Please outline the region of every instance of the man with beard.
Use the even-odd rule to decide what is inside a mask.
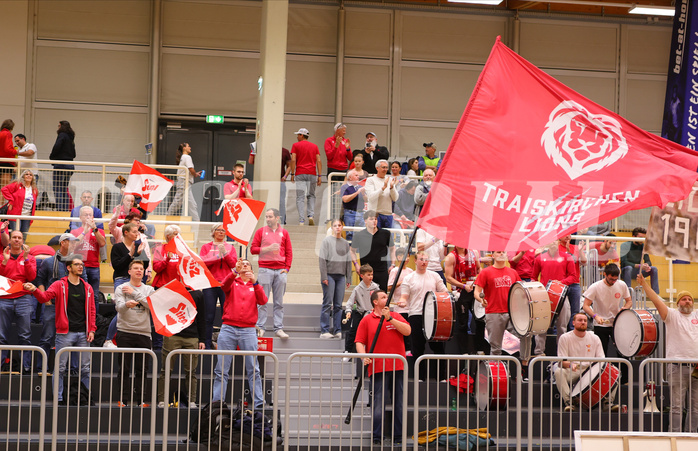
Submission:
[[[233,179],[224,185],[224,193],[225,199],[231,200],[229,199],[245,198],[252,199],[252,189],[248,179],[244,178],[245,174],[245,168],[242,164],[238,163],[234,165],[233,175]]]
[[[678,293],[677,309],[670,309],[650,286],[642,274],[638,274],[637,281],[643,288],[657,310],[666,327],[666,358],[670,360],[691,359],[698,359],[698,313],[694,309],[694,299],[690,292],[684,290]],[[668,363],[667,370],[670,389],[671,405],[669,428],[670,432],[682,432],[682,415],[684,407],[684,401],[688,392],[688,408],[687,423],[683,430],[687,432],[696,432],[698,425],[698,379],[691,377],[695,364]]]
[[[587,317],[585,313],[581,312],[574,315],[573,320],[574,330],[567,332],[560,337],[558,345],[558,357],[573,357],[583,359],[605,357],[600,339],[592,332],[587,332]],[[576,406],[572,404],[570,397],[570,389],[582,375],[583,370],[589,366],[591,362],[575,362],[564,359],[554,371],[557,388],[566,406],[564,410],[568,412],[577,410]],[[605,401],[605,410],[618,411],[618,406],[611,404],[617,390],[617,386]]]

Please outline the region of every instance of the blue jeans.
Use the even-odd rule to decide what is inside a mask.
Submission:
[[[321,329],[321,333],[325,333],[329,332],[330,326],[330,312],[332,312],[333,318],[333,333],[341,332],[342,304],[344,297],[346,278],[345,274],[328,274],[328,284],[321,283],[323,294],[323,300],[320,319]]]
[[[299,218],[299,223],[305,223],[306,213],[308,218],[314,217],[315,195],[315,191],[317,183],[317,175],[302,174],[300,175],[296,175],[294,179],[296,184],[296,201]],[[307,205],[307,213],[306,210],[306,203]]]
[[[27,346],[31,345],[31,318],[34,312],[35,305],[33,296],[29,295],[25,295],[12,299],[0,299],[0,345],[9,345],[7,337],[14,321],[18,338],[18,344],[22,346]],[[32,352],[23,352],[23,369],[30,369],[32,364]],[[2,357],[3,361],[7,351],[3,351]]]
[[[279,203],[280,221],[281,224],[286,224],[286,199],[287,189],[285,181],[280,181],[280,199]]]
[[[361,227],[365,226],[363,215],[363,211],[344,210],[344,220],[345,226],[352,226]],[[347,230],[346,235],[346,240],[351,241],[353,236],[353,232]]]
[[[100,270],[99,266],[94,268],[90,267],[84,267],[84,271],[87,277],[87,281],[93,289],[94,295],[94,300],[96,309],[95,312],[99,314],[99,303],[100,281]]]
[[[70,178],[72,177],[75,166],[71,164],[53,164],[53,187],[57,211],[70,211],[70,202],[68,194],[69,184]]]
[[[635,268],[634,266],[626,266],[622,268],[622,279],[630,289],[632,280],[636,278],[639,272],[639,268]],[[643,277],[650,277],[650,282],[652,290],[659,295],[658,274],[657,268],[655,266],[651,266],[649,271],[643,271]]]
[[[114,293],[118,287],[130,281],[130,277],[118,277],[114,279],[114,283],[113,285],[114,289]]]
[[[581,307],[580,303],[581,299],[581,287],[579,283],[575,283],[568,286],[567,294],[567,298],[569,301],[571,316],[567,329],[569,331],[574,329],[572,323],[572,319],[575,314],[580,312]]]
[[[274,332],[283,328],[283,297],[285,293],[287,278],[287,273],[279,269],[259,268],[258,281],[261,284],[268,299],[270,298],[270,292],[273,292],[273,312]],[[258,305],[258,318],[257,325],[260,329],[265,330],[267,319],[267,305]]]
[[[69,332],[65,334],[57,334],[55,342],[56,346],[56,355],[62,349],[66,347],[89,347],[85,332]],[[80,352],[81,381],[88,389],[90,385],[90,353],[86,352]],[[60,356],[58,370],[58,401],[63,401],[63,380],[67,365],[67,360],[70,353],[64,353]],[[56,377],[55,370],[53,377]]]
[[[209,288],[202,291],[205,304],[205,343],[207,349],[212,349],[212,337],[213,329],[216,313],[216,305],[218,301],[221,306],[221,311],[223,311],[225,296],[223,289],[220,287],[216,287],[212,288]]]
[[[223,324],[218,337],[218,350],[235,350],[238,348],[243,351],[258,351],[258,341],[255,329],[251,327],[245,328]],[[219,355],[216,360],[216,365],[214,371],[215,377],[212,390],[212,402],[226,399],[227,386],[231,364],[234,356],[228,355],[223,356]],[[245,366],[249,387],[254,387],[253,392],[254,407],[257,409],[263,408],[264,403],[261,377],[256,356],[245,356]]]
[[[49,356],[51,349],[54,345],[56,332],[55,323],[55,305],[48,305],[44,304],[42,310],[42,331],[39,346],[45,351],[47,356]],[[39,358],[35,366],[38,371],[41,367],[41,362]]]
[[[377,227],[380,228],[392,228],[393,224],[393,217],[392,215],[388,215],[378,214],[377,217]]]
[[[24,234],[25,238],[28,231],[31,223],[31,220],[20,220],[20,226],[19,230]],[[12,231],[16,230],[17,221],[15,220],[11,220],[8,225],[8,229]]]
[[[393,442],[402,442],[402,422],[403,408],[402,404],[403,388],[403,373],[401,369],[400,371],[390,371],[375,373],[371,378],[371,385],[373,396],[371,401],[373,412],[373,441],[382,440],[383,436],[390,437],[390,432],[383,433],[383,415],[385,408],[384,404],[388,399],[392,398],[394,406],[392,411],[393,427],[393,434],[392,438]]]

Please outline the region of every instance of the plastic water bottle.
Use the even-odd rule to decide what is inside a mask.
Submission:
[[[202,181],[205,177],[205,175],[206,171],[204,170],[201,171],[200,179],[202,179]]]
[[[456,411],[457,409],[457,401],[456,397],[452,397],[451,400],[451,409],[452,411]]]

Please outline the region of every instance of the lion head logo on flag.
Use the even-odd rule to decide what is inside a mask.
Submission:
[[[601,114],[597,115],[591,113],[583,106],[571,100],[567,100],[559,104],[551,113],[544,132],[541,138],[541,142],[548,156],[554,164],[562,168],[572,180],[591,172],[598,171],[615,163],[627,154],[628,146],[625,138],[622,133],[620,123],[615,119],[609,116]]]

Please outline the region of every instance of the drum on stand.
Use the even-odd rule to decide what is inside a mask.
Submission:
[[[551,319],[550,326],[551,328],[562,310],[567,293],[568,287],[560,282],[550,280],[546,285],[546,289],[550,303],[551,313]]]
[[[508,299],[508,303],[510,319],[515,330],[522,337],[546,332],[550,326],[551,309],[547,291],[541,283],[537,282],[519,282],[513,284],[510,289]]]
[[[454,323],[455,303],[450,293],[435,293],[430,291],[426,293],[423,305],[423,332],[427,341],[448,341],[451,337]]]
[[[596,406],[603,400],[607,398],[620,381],[620,370],[613,365],[607,362],[596,362],[584,370],[580,378],[574,386],[570,393],[572,399],[578,398],[581,405],[587,409],[592,409]]]
[[[615,319],[613,331],[615,344],[619,354],[625,358],[636,357],[643,357],[648,356],[654,352],[657,346],[658,340],[658,332],[659,324],[653,314],[646,310],[633,310],[627,309],[619,312]]]
[[[481,361],[478,367],[477,382],[475,393],[477,405],[479,410],[495,409],[500,410],[506,409],[508,401],[509,378],[506,363],[499,361]]]

